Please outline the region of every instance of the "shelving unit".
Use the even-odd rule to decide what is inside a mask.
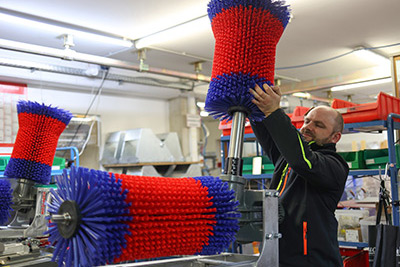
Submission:
[[[381,131],[387,130],[387,135],[389,159],[389,174],[391,182],[392,211],[393,221],[393,225],[399,226],[399,204],[398,183],[397,179],[398,169],[396,165],[396,156],[394,134],[396,130],[400,129],[400,114],[395,114],[393,113],[388,116],[387,120],[379,120],[355,123],[349,123],[344,125],[345,133]],[[348,175],[355,176],[366,176],[379,175],[380,170],[372,169],[361,169],[357,170],[351,170]],[[227,154],[229,146],[230,136],[221,136],[221,158],[224,159]],[[261,175],[243,175],[243,177],[250,180],[254,179],[261,180],[264,187],[265,183],[265,179],[271,179],[273,174],[263,174]],[[365,243],[341,242],[339,243],[344,246],[361,247],[369,246]],[[244,135],[244,142],[255,142],[256,140],[254,133]],[[256,155],[262,155],[258,150]]]
[[[70,160],[73,162],[71,166],[79,167],[79,152],[77,148],[75,147],[59,147],[61,148],[57,148],[56,151],[65,151],[70,153]],[[62,175],[63,173],[63,169],[59,169],[61,170],[52,170],[51,173],[52,176],[58,175]],[[0,171],[0,178],[3,177],[4,177],[4,171]]]

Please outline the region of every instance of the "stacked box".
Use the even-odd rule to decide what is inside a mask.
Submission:
[[[379,166],[382,170],[383,169],[385,168],[387,163],[389,162],[388,149],[369,149],[364,151],[364,157],[367,169],[379,169]],[[400,163],[399,156],[400,150],[399,145],[395,145],[396,161],[396,165],[400,167]]]
[[[338,154],[342,156],[348,164],[348,165],[351,170],[358,169],[365,169],[366,167],[364,156],[364,151],[362,150],[363,151],[345,152],[338,152]]]

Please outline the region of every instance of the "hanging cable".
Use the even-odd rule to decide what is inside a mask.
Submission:
[[[353,53],[359,49],[354,49],[354,50],[341,54],[340,55],[329,58],[326,59],[313,62],[304,64],[291,66],[281,67],[276,68],[276,70],[282,70],[298,68],[310,66],[314,65],[331,61],[348,55]],[[392,44],[374,47],[364,48],[366,50],[373,50],[378,49],[391,47],[400,45],[400,43],[396,43]]]
[[[108,75],[110,69],[111,68],[102,66],[103,69],[105,69],[104,73],[103,71],[103,76],[100,84],[97,90],[97,91],[93,97],[90,104],[86,111],[84,115],[84,118],[86,118],[90,111],[94,103],[97,98],[101,93],[104,85],[104,83]],[[71,146],[75,139],[79,130],[81,127],[83,123],[84,122],[80,122],[80,123],[75,131],[75,132],[71,140],[70,141],[68,146]],[[86,141],[83,148],[82,146],[82,151],[78,154],[81,155],[83,151],[83,150],[86,145],[88,141],[87,139]],[[88,140],[90,137],[91,136],[88,136]],[[64,156],[65,154],[67,152],[64,152]]]

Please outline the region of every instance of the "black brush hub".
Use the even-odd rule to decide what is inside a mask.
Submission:
[[[228,110],[227,114],[228,113],[231,117],[236,112],[243,112],[247,118],[251,113],[251,110],[243,106],[231,106]]]
[[[81,216],[78,204],[74,201],[69,200],[65,200],[61,205],[58,212],[59,215],[69,217],[57,222],[57,227],[59,232],[61,236],[67,239],[71,238],[72,237],[78,232],[79,226],[81,222]]]

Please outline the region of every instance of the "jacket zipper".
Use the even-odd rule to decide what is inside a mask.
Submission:
[[[307,222],[305,221],[303,221],[303,254],[306,255],[307,255]]]

